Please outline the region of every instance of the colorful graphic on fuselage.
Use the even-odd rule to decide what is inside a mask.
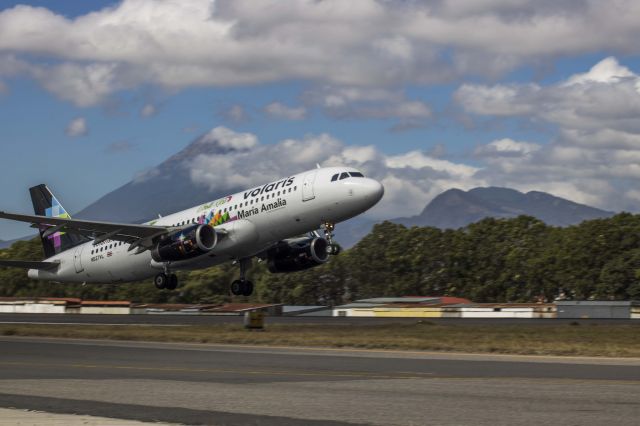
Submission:
[[[203,215],[198,218],[198,223],[203,224],[207,224],[213,226],[217,226],[233,220],[237,220],[237,216],[231,217],[229,212],[224,212],[220,210],[216,214],[214,211],[210,211],[207,215]]]
[[[210,210],[207,214],[203,214],[196,219],[199,224],[207,224],[211,226],[217,226],[223,224],[232,220],[236,220],[238,216],[231,217],[229,211],[218,210],[217,212],[214,210]],[[213,207],[218,207],[230,202],[234,198],[230,195],[225,197],[203,205],[199,209],[200,211],[204,211],[208,210]]]

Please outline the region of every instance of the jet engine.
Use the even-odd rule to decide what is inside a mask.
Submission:
[[[329,259],[329,243],[323,238],[317,238],[306,237],[294,239],[283,240],[274,247],[267,251],[267,262],[269,271],[273,273],[294,272],[303,270],[323,264]]]
[[[176,261],[187,260],[207,253],[213,249],[217,243],[217,235],[214,229],[208,225],[199,224],[188,227],[165,236],[159,241],[151,251],[152,258],[158,262]]]

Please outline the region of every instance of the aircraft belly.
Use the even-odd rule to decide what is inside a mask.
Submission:
[[[113,252],[111,256],[101,255],[90,257],[85,264],[85,281],[90,282],[98,283],[125,282],[148,278],[158,272],[150,266],[151,257],[148,251],[137,255],[132,252],[127,252],[124,248]]]

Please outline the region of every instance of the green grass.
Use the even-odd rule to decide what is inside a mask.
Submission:
[[[265,331],[248,331],[237,325],[157,327],[153,326],[49,325],[13,324],[0,325],[0,335],[151,341],[290,346],[408,350],[544,355],[628,357],[640,357],[640,324],[600,325],[583,325],[567,324],[539,326],[535,325],[443,325],[426,322],[420,322],[415,324],[359,325],[316,325],[306,324],[286,325],[276,324],[267,326]]]

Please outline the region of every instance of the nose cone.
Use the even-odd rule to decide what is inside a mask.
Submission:
[[[366,201],[367,209],[373,206],[380,201],[384,194],[384,189],[383,185],[379,182],[373,179],[366,178],[359,181],[359,190]]]

